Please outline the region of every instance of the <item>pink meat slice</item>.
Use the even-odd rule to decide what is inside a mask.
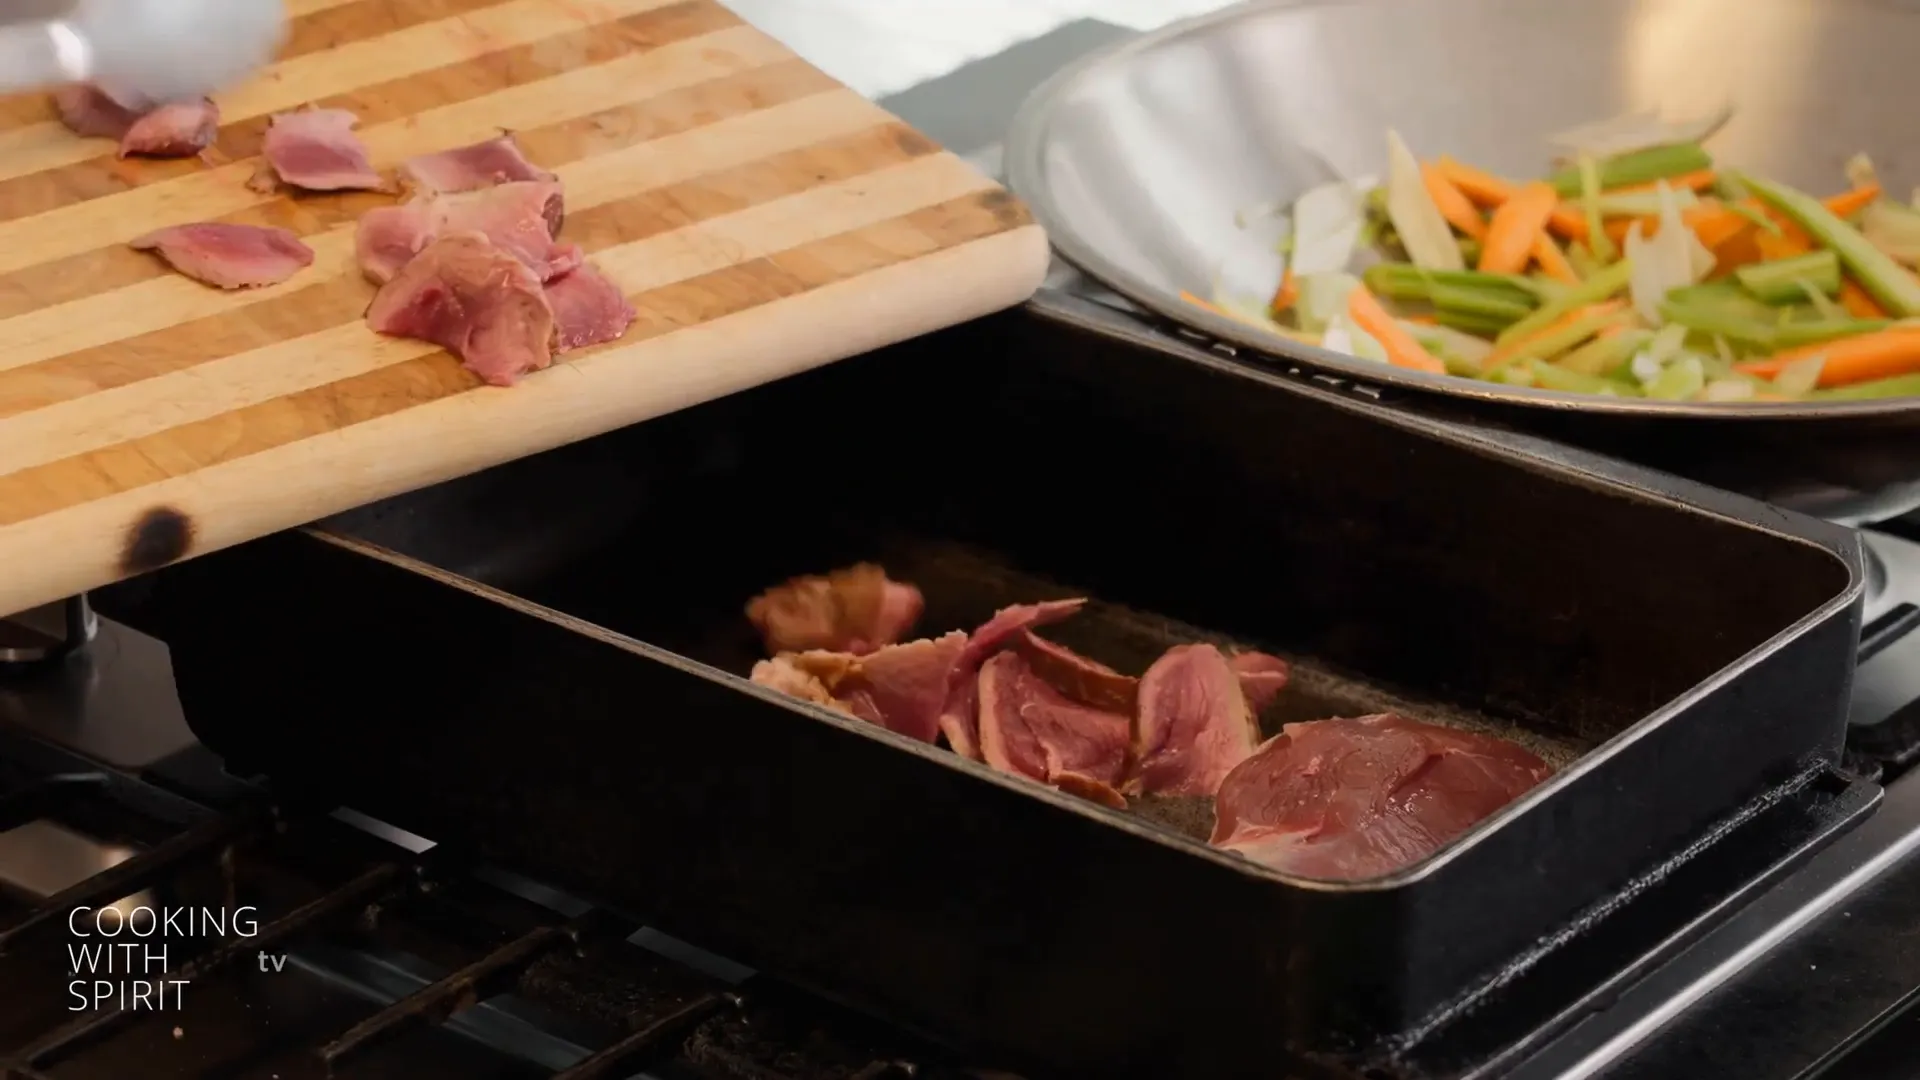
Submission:
[[[1128,718],[1122,715],[1074,703],[1038,677],[1018,652],[1003,651],[984,661],[977,678],[979,743],[984,761],[997,770],[1049,783],[1070,775],[1077,787],[1092,781],[1113,789],[1125,769],[1129,738]]]
[[[1024,631],[1058,622],[1076,613],[1085,606],[1085,597],[1028,604],[1015,604],[999,610],[969,636],[966,650],[956,664],[946,706],[938,723],[951,749],[963,756],[979,760],[977,674],[986,658],[1013,643]]]
[[[311,108],[273,116],[262,143],[262,155],[282,183],[312,191],[358,190],[384,190],[388,185],[371,164],[366,148],[354,131],[359,118],[349,110],[330,108]]]
[[[1237,673],[1220,650],[1209,644],[1191,644],[1171,648],[1141,677],[1132,743],[1136,772],[1129,783],[1141,793],[1175,796],[1213,795],[1227,774],[1252,754],[1258,741],[1258,727]]]
[[[551,209],[563,198],[557,181],[513,183],[476,191],[416,199],[402,205],[374,209],[361,216],[356,229],[356,257],[364,273],[378,284],[392,279],[409,260],[439,237],[456,233],[482,233],[492,244],[521,260],[545,282],[578,268],[584,257],[578,245],[556,243],[551,225]]]
[[[511,135],[504,135],[475,144],[415,157],[403,163],[400,172],[415,191],[425,195],[472,191],[504,183],[527,181],[554,181],[556,175],[529,162]],[[556,233],[561,225],[557,217],[553,224]],[[564,207],[556,207],[556,212],[562,212]]]
[[[368,310],[367,323],[378,333],[430,342],[452,351],[469,370],[491,385],[510,386],[526,373],[550,366],[553,318],[538,277],[514,256],[492,245],[483,233],[458,233],[441,237],[418,254],[379,290]]]
[[[289,230],[248,225],[212,222],[168,227],[144,235],[129,242],[134,249],[156,251],[165,261],[181,273],[212,286],[228,289],[268,286],[285,281],[314,261],[314,252]]]
[[[143,114],[127,109],[91,85],[77,85],[60,88],[53,97],[64,124],[81,136],[119,139],[119,156],[191,157],[210,146],[218,135],[219,111],[210,100],[166,104]]]
[[[747,604],[746,615],[760,633],[768,653],[822,650],[864,654],[899,641],[909,632],[924,610],[924,599],[916,587],[889,579],[884,570],[876,564],[862,563],[826,574],[797,576],[756,596]]]
[[[637,318],[637,312],[616,285],[593,266],[585,264],[545,284],[547,297],[554,313],[556,352],[562,353],[618,340]]]
[[[1229,664],[1238,677],[1249,706],[1256,717],[1275,699],[1288,683],[1290,676],[1290,665],[1284,659],[1263,653],[1250,651],[1235,653],[1229,657]]]
[[[1076,703],[1120,714],[1130,716],[1136,708],[1139,681],[1028,630],[1015,637],[1013,646],[1042,680]]]
[[[934,639],[922,639],[888,646],[865,655],[819,650],[786,653],[755,665],[751,679],[805,700],[812,700],[929,744],[938,736],[938,722],[953,664],[966,646],[966,634],[956,631]]]
[[[1552,770],[1533,754],[1504,740],[1424,724],[1391,714],[1291,724],[1230,773],[1218,790],[1213,844],[1279,870],[1317,879],[1352,881],[1383,876],[1421,861],[1547,778]]]

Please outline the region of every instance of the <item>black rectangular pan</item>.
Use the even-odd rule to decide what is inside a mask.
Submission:
[[[1169,345],[1120,341],[1028,312],[1007,314],[173,567],[147,583],[193,730],[237,770],[335,798],[403,827],[623,905],[714,948],[910,1025],[1077,1076],[1265,1077],[1286,1052],[1347,1051],[1422,1026],[1514,958],[1739,812],[1837,759],[1862,606],[1858,542],[1848,531],[1574,452],[1533,454]],[[1064,643],[1136,673],[1167,644],[1199,638],[1266,648],[1301,661],[1288,719],[1399,708],[1516,737],[1563,766],[1557,777],[1424,864],[1380,882],[1339,886],[1295,880],[1210,849],[1176,827],[1099,808],[750,685],[742,676],[759,653],[742,602],[771,582],[872,558],[928,593],[924,632],[970,627],[1012,601],[1087,594],[1097,602],[1058,632]]]

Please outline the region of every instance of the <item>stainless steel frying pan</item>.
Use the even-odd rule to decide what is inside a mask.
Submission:
[[[1634,458],[1842,521],[1873,520],[1920,507],[1920,398],[1852,402],[1707,404],[1572,395],[1393,368],[1280,339],[1181,301],[1179,291],[1208,296],[1222,257],[1237,240],[1236,212],[1289,199],[1329,178],[1385,175],[1385,130],[1397,128],[1421,157],[1446,153],[1507,176],[1539,176],[1550,158],[1549,134],[1642,108],[1677,117],[1706,115],[1729,103],[1736,112],[1709,144],[1720,160],[1821,193],[1844,187],[1843,163],[1860,151],[1871,156],[1890,192],[1902,195],[1920,180],[1920,129],[1911,118],[1920,96],[1920,0],[1256,0],[1122,43],[1064,70],[1029,98],[1005,144],[1008,175],[1069,261],[1152,313],[1226,343],[1381,387],[1387,400],[1535,431]]]

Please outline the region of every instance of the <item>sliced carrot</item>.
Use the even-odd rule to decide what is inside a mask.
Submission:
[[[1226,317],[1231,317],[1228,312],[1212,303],[1186,291],[1182,290],[1179,294],[1181,300],[1204,309],[1214,314]]]
[[[1762,359],[1737,363],[1735,369],[1746,373],[1772,378],[1791,363],[1816,355],[1826,358],[1818,382],[1821,387],[1837,386],[1920,372],[1920,327],[1899,326],[1876,332],[1799,347]]]
[[[1520,186],[1460,162],[1444,155],[1431,165],[1435,171],[1455,186],[1473,203],[1484,208],[1496,208],[1502,205],[1519,190]],[[1582,210],[1574,206],[1559,204],[1552,209],[1551,223],[1554,231],[1565,238],[1578,240],[1585,239],[1589,232]]]
[[[1298,298],[1299,290],[1293,268],[1289,266],[1284,270],[1282,280],[1269,304],[1269,313],[1276,317],[1291,308]]]
[[[1487,225],[1480,212],[1463,192],[1434,165],[1430,163],[1422,166],[1422,177],[1428,193],[1448,223],[1463,234],[1476,240],[1485,238]]]
[[[1716,173],[1709,168],[1666,178],[1664,181],[1670,189],[1677,190],[1702,191],[1712,186],[1717,178]],[[1656,191],[1661,180],[1607,189],[1609,194]]]
[[[1769,261],[1797,256],[1811,251],[1811,244],[1803,233],[1796,235],[1783,231],[1778,234],[1756,229],[1754,244],[1762,259]]]
[[[1838,297],[1839,303],[1853,317],[1863,319],[1883,319],[1888,317],[1886,312],[1874,297],[1869,293],[1855,280],[1850,277],[1843,281]]]
[[[1569,284],[1579,284],[1581,279],[1566,256],[1547,232],[1543,229],[1536,239],[1532,253],[1532,258],[1550,278]]]
[[[1882,190],[1879,184],[1875,183],[1859,187],[1824,200],[1827,209],[1838,217],[1848,218],[1858,213],[1881,196]]]
[[[1395,320],[1365,286],[1353,289],[1348,302],[1349,315],[1358,326],[1380,342],[1386,351],[1389,362],[1397,366],[1435,373],[1445,373],[1444,364],[1430,353],[1402,326]]]
[[[1460,162],[1447,155],[1430,164],[1434,172],[1447,180],[1473,202],[1484,208],[1496,208],[1510,198],[1516,188],[1512,183]]]
[[[1521,187],[1494,212],[1476,269],[1485,273],[1519,273],[1526,267],[1554,209],[1558,204],[1558,197],[1553,187],[1543,182],[1533,182]]]
[[[1439,325],[1437,317],[1430,314],[1421,314],[1403,317],[1402,321],[1419,325],[1430,326],[1435,326]]]

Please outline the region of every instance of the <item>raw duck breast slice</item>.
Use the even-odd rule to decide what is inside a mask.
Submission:
[[[955,631],[938,638],[890,645],[865,655],[819,650],[787,653],[757,664],[750,675],[751,680],[803,699],[815,701],[922,742],[934,742],[951,670],[966,644],[966,634]]]
[[[1290,666],[1284,659],[1263,653],[1250,651],[1234,653],[1229,658],[1229,665],[1238,677],[1250,709],[1256,717],[1265,710],[1286,686],[1290,678]]]
[[[1116,789],[1126,766],[1129,737],[1128,717],[1074,703],[1039,678],[1018,652],[1003,651],[984,661],[977,678],[979,740],[983,760],[998,771],[1062,785],[1063,790],[1108,805],[1124,807],[1125,802]]]
[[[1276,869],[1315,879],[1353,881],[1379,877],[1420,862],[1550,776],[1552,770],[1532,753],[1504,740],[1416,722],[1394,714],[1291,724],[1228,775],[1218,791],[1212,844]]]
[[[1129,717],[1136,709],[1139,679],[1124,674],[1027,630],[1022,632],[1014,641],[1013,646],[1042,680],[1074,702]]]
[[[139,250],[152,250],[182,274],[213,286],[228,289],[268,286],[285,281],[314,261],[314,252],[288,230],[239,224],[213,222],[167,227],[132,240],[130,246]]]
[[[896,642],[910,630],[924,609],[924,597],[915,586],[890,580],[882,568],[873,563],[862,563],[826,574],[797,576],[756,596],[747,604],[746,615],[758,630],[769,653],[811,650],[841,651],[862,654]]]
[[[1141,678],[1133,737],[1135,773],[1128,784],[1143,795],[1202,796],[1213,795],[1229,772],[1252,754],[1258,741],[1257,724],[1239,675],[1219,649],[1209,644],[1192,644],[1171,647]]]
[[[400,173],[415,192],[427,195],[466,192],[512,182],[557,180],[555,174],[537,166],[527,159],[510,134],[471,145],[414,157],[401,164]],[[552,226],[557,234],[561,223],[557,217]]]
[[[219,111],[211,100],[167,104],[142,114],[125,108],[96,88],[86,84],[60,88],[53,96],[64,125],[83,137],[105,137],[120,140],[118,156],[190,157],[209,147],[218,135]]]
[[[356,257],[365,275],[377,283],[389,281],[415,255],[441,236],[470,232],[483,234],[493,245],[517,257],[545,282],[578,268],[584,257],[577,245],[556,243],[551,223],[562,196],[558,182],[542,181],[508,184],[472,192],[415,199],[398,206],[376,208],[362,215],[356,229]]]
[[[619,340],[639,315],[615,283],[590,264],[583,264],[546,284],[545,289],[555,320],[555,352],[562,353]],[[907,625],[892,632],[896,641],[912,623],[910,618]]]
[[[263,140],[262,153],[271,175],[256,176],[255,188],[269,188],[272,175],[287,185],[311,191],[366,190],[389,190],[390,186],[372,166],[365,146],[354,131],[359,118],[349,110],[311,108],[273,116]]]
[[[455,233],[436,240],[407,263],[394,278],[380,288],[366,314],[367,323],[378,333],[430,342],[454,352],[469,370],[491,385],[511,386],[527,373],[550,366],[553,317],[538,277],[516,257],[492,245],[483,233]]]
[[[955,667],[946,706],[940,719],[940,727],[951,749],[965,757],[979,760],[977,675],[985,659],[1016,641],[1025,631],[1064,620],[1081,610],[1087,601],[1084,597],[1027,604],[1015,604],[1001,609],[969,635],[966,650]]]

